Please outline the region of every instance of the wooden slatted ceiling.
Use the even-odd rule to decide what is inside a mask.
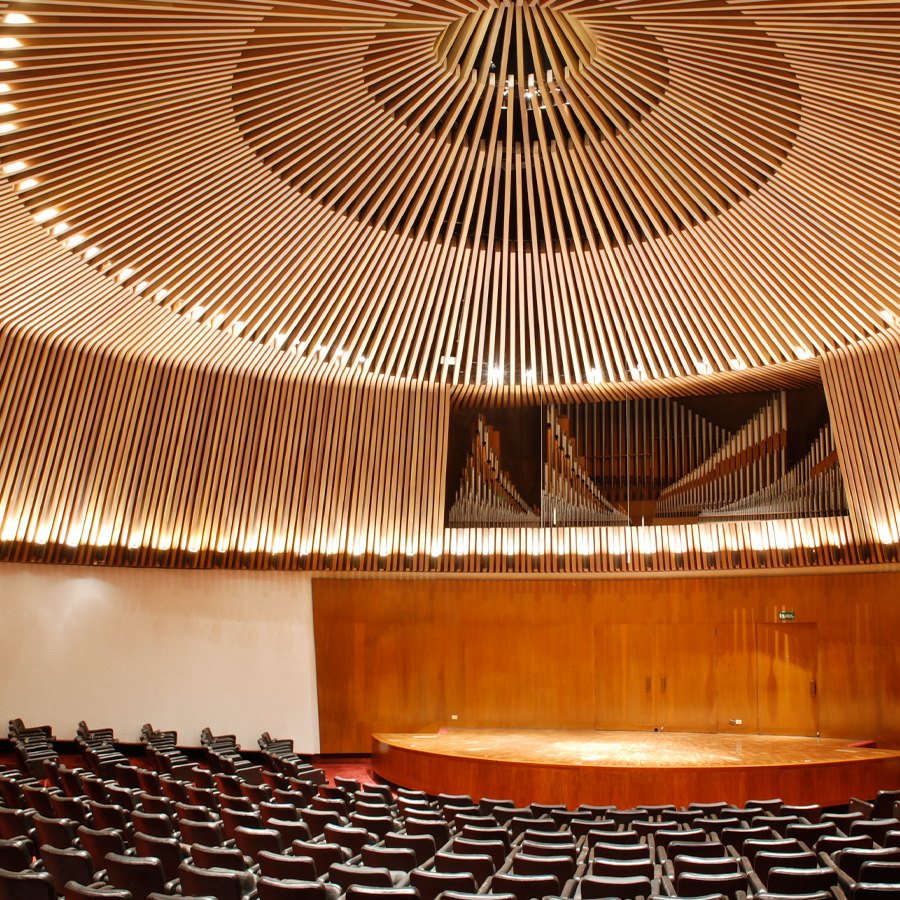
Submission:
[[[21,45],[1,48],[6,103],[3,164],[26,163],[7,175],[34,216],[53,210],[42,226],[89,264],[139,293],[143,303],[207,322],[217,331],[354,369],[454,385],[459,404],[496,393],[503,403],[549,391],[630,387],[640,396],[654,379],[692,377],[709,389],[746,384],[759,367],[795,362],[878,332],[897,303],[898,24],[893,3],[812,2],[662,3],[650,0],[539,0],[520,7],[455,0],[402,4],[386,0],[313,4],[296,0],[127,4],[36,0],[7,7],[33,21],[4,25],[3,36]],[[814,365],[785,371],[786,378],[809,378]],[[455,28],[460,38],[445,54],[441,40]]]
[[[644,53],[647,66],[618,64],[614,74],[637,114],[595,144],[573,124],[566,140],[535,139],[520,151],[498,128],[435,143],[429,167],[415,152],[450,106],[411,127],[373,86],[377,72],[406,85],[409,110],[440,94],[462,116],[478,92],[424,51],[372,54],[373,45],[442,30],[483,7],[466,3],[310,5],[291,2],[90,3],[36,0],[26,6],[0,2],[0,11],[32,19],[0,25],[0,221],[0,552],[7,558],[133,564],[296,566],[454,571],[648,571],[884,561],[896,539],[893,342],[846,345],[888,327],[897,305],[897,21],[892,4],[753,2],[700,9],[687,4],[545,4],[529,13],[532,24],[578,20],[566,39],[541,37],[551,55],[588,31],[604,31],[605,53]],[[853,517],[655,528],[443,530],[443,485],[449,404],[558,402],[786,387],[817,381],[823,352],[828,394]],[[273,39],[285,76],[309,115],[288,121],[291,147],[321,143],[342,165],[302,182],[276,165],[247,123],[276,119],[279,84],[266,80]],[[614,197],[583,168],[614,148],[648,163],[630,170],[631,216],[647,215],[644,236],[609,238],[585,198]],[[675,142],[712,75],[730,67],[702,129],[723,208],[693,194]],[[376,170],[375,148],[348,168],[347,141],[372,140],[395,162],[391,178],[377,180],[385,227],[343,214],[332,196],[349,177]],[[743,177],[724,148],[737,140],[746,160],[760,159],[758,143],[734,118],[747,84],[760,92],[761,134],[784,150],[744,193],[725,186]],[[588,107],[595,62],[581,62],[540,87]],[[493,224],[494,232],[447,232],[454,218]],[[595,101],[606,113],[625,115],[624,94]],[[663,48],[665,85],[644,75]],[[566,238],[564,219],[592,226]],[[337,109],[344,131],[321,130]],[[650,211],[679,220],[653,228]]]
[[[893,330],[890,334],[829,355],[823,361],[823,376],[829,403],[829,409],[854,527],[865,540],[895,546],[900,540],[900,420],[898,416],[898,394],[900,390],[900,338]]]

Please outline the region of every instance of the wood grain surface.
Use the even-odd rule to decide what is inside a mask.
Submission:
[[[692,802],[726,801],[743,806],[748,800],[778,797],[788,803],[834,805],[846,803],[851,796],[873,797],[878,790],[900,788],[900,751],[848,747],[848,741],[790,737],[542,730],[451,730],[445,734],[376,734],[372,736],[373,768],[378,774],[396,784],[433,793],[468,793],[474,797],[508,798],[521,806],[531,802],[564,803],[573,810],[579,803],[612,804],[626,810],[639,803],[686,805]]]
[[[766,704],[783,701],[778,678],[770,684],[767,674],[771,656],[758,642],[758,626],[777,626],[794,636],[815,626],[819,732],[824,737],[879,740],[879,746],[900,746],[900,674],[894,637],[900,627],[900,609],[896,603],[900,573],[618,580],[313,579],[313,594],[322,752],[368,752],[371,733],[416,732],[443,726],[475,728],[635,729],[698,730],[755,734],[767,726]],[[796,622],[778,625],[781,609],[795,612]],[[809,681],[801,679],[801,699],[809,700]]]

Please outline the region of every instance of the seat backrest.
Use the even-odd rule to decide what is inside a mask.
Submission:
[[[780,836],[784,837],[788,825],[793,824],[800,824],[799,817],[795,816],[786,815],[771,816],[767,815],[752,818],[751,823],[751,827],[766,827],[770,828]]]
[[[115,829],[104,829],[98,830],[82,825],[77,830],[77,834],[82,846],[91,856],[95,870],[105,869],[105,858],[107,853],[124,854],[126,848],[122,833]]]
[[[282,853],[284,849],[280,833],[275,829],[251,828],[239,826],[234,829],[234,841],[242,853],[255,861],[259,851],[266,850],[275,853]]]
[[[65,900],[133,900],[131,892],[110,888],[107,884],[100,887],[87,886],[71,881],[64,886],[64,894]]]
[[[410,886],[387,888],[376,888],[360,885],[351,885],[346,892],[346,900],[419,900],[419,893],[415,888]],[[476,900],[483,900],[479,895],[475,895]]]
[[[634,830],[630,830],[620,831],[590,831],[587,836],[587,842],[589,846],[593,846],[597,843],[636,844],[641,844],[640,837]]]
[[[249,893],[253,885],[253,877],[248,873],[215,869],[202,869],[185,862],[179,868],[179,877],[183,894],[198,897],[214,897],[218,900],[242,900],[245,893]]]
[[[810,824],[818,824],[821,818],[822,812],[822,808],[819,804],[799,805],[794,805],[784,804],[779,812],[784,815],[795,815],[807,820]]]
[[[709,858],[679,854],[672,859],[673,870],[676,879],[682,872],[692,872],[712,874],[726,874],[740,871],[740,861],[733,857],[728,856],[716,858]]]
[[[317,869],[312,858],[308,857],[279,854],[264,850],[257,855],[257,862],[262,876],[285,880],[315,881],[317,877]]]
[[[342,826],[328,823],[323,830],[324,840],[336,843],[351,850],[354,855],[358,854],[364,845],[373,842],[370,833],[366,828],[354,826]]]
[[[174,834],[174,827],[171,820],[168,815],[162,814],[147,813],[139,811],[132,811],[131,818],[135,831],[158,837],[172,837]]]
[[[655,871],[653,862],[649,858],[645,859],[627,860],[599,858],[595,857],[591,865],[591,875],[606,877],[640,877],[653,878]]]
[[[173,806],[173,810],[177,819],[185,819],[196,822],[208,822],[217,821],[212,811],[208,807],[176,801]]]
[[[549,874],[528,876],[505,873],[499,873],[492,878],[491,887],[492,892],[514,894],[517,900],[536,900],[549,896],[558,896],[562,886],[555,875]]]
[[[838,836],[838,830],[837,824],[833,822],[824,822],[815,824],[789,824],[785,830],[785,837],[793,837],[809,846],[813,846],[820,837],[827,836]]]
[[[461,836],[471,840],[501,841],[508,852],[510,846],[510,837],[508,831],[504,828],[500,826],[479,826],[465,825],[461,831]]]
[[[357,866],[344,863],[333,863],[328,870],[329,880],[340,887],[345,891],[352,884],[368,885],[374,887],[393,887],[393,881],[389,870],[382,867]]]
[[[454,873],[467,872],[472,874],[479,887],[494,874],[495,868],[493,860],[488,854],[461,854],[453,852],[439,852],[434,855],[434,870],[440,872]]]
[[[442,873],[416,868],[409,873],[410,884],[418,890],[422,900],[433,900],[445,890],[451,890],[475,893],[477,889],[474,876],[470,873]]]
[[[57,894],[50,873],[27,871],[15,873],[0,868],[0,900],[56,900]]]
[[[570,856],[536,856],[521,852],[514,857],[512,870],[514,874],[531,876],[549,874],[555,875],[559,880],[561,886],[574,877],[576,868],[574,859]]]
[[[337,825],[342,824],[340,815],[336,812],[319,810],[308,808],[304,808],[299,811],[302,820],[308,827],[313,837],[321,836],[324,832],[325,825],[330,823]]]
[[[408,818],[406,822],[406,829],[408,834],[418,835],[423,834],[430,834],[435,840],[436,847],[442,847],[449,841],[450,835],[450,825],[441,819],[428,819]]]
[[[741,827],[723,829],[719,834],[721,843],[733,847],[741,855],[745,842],[753,840],[757,841],[760,840],[777,839],[778,836],[767,826],[755,826],[750,828],[739,828]]]
[[[802,868],[774,867],[768,872],[767,888],[770,892],[791,894],[816,892],[829,889],[838,885],[837,871],[829,867]]]
[[[733,900],[737,900],[739,892],[746,893],[748,888],[748,880],[745,873],[712,874],[690,872],[683,872],[676,881],[676,889],[678,897],[703,897],[710,894],[722,894]]]
[[[281,820],[272,818],[266,824],[268,828],[278,831],[285,847],[289,846],[294,840],[309,840],[311,836],[308,826],[304,823],[300,821]]]
[[[293,804],[287,803],[280,803],[264,801],[259,804],[259,812],[264,822],[268,822],[272,818],[289,821],[299,821],[299,814],[297,809]]]
[[[711,841],[705,842],[690,842],[673,841],[665,848],[667,857],[671,859],[680,854],[711,859],[724,857],[729,855],[726,846],[720,843]]]
[[[292,844],[292,851],[295,856],[307,856],[313,859],[320,877],[326,874],[332,864],[345,862],[349,855],[340,845],[334,843],[296,840]]]
[[[799,868],[810,869],[818,867],[818,858],[814,852],[806,852],[787,854],[762,851],[756,855],[754,863],[754,870],[764,885],[768,885],[768,877],[771,870],[776,867],[785,868]]]
[[[14,839],[0,839],[0,868],[15,872],[22,871],[30,867],[35,854],[35,849],[31,839],[21,837]]]
[[[833,856],[834,862],[851,880],[858,881],[861,867],[863,863],[869,861],[892,862],[900,862],[900,848],[863,849],[859,848],[848,848],[837,852]]]
[[[136,832],[133,838],[134,847],[138,856],[157,858],[162,864],[166,880],[171,881],[176,879],[178,867],[184,860],[184,852],[179,841],[175,838],[159,837]]]
[[[22,809],[13,809],[0,806],[0,838],[11,840],[20,837],[27,837],[32,828],[30,821]]]
[[[900,889],[897,885],[889,884],[865,883],[861,882],[855,884],[850,894],[851,900],[900,900]]]
[[[575,843],[558,843],[554,844],[525,839],[519,844],[520,853],[523,853],[535,856],[553,856],[564,855],[576,860],[580,852]]]
[[[633,900],[638,897],[648,898],[658,891],[657,883],[646,877],[640,876],[613,877],[605,876],[587,876],[580,881],[581,897],[585,900],[596,900],[614,897],[623,900]]]
[[[210,846],[194,843],[191,847],[191,861],[195,867],[206,869],[215,868],[230,869],[236,871],[245,871],[247,867],[247,860],[238,848],[232,847]]]
[[[746,841],[743,846],[743,854],[752,864],[757,853],[762,852],[796,853],[804,851],[797,840],[793,838],[788,839],[770,840],[756,840]]]
[[[889,831],[900,829],[900,820],[893,817],[888,818],[870,819],[868,820],[858,820],[851,823],[850,828],[850,836],[867,835],[872,837],[875,842],[881,844]]]
[[[594,858],[617,860],[652,860],[652,852],[649,844],[617,844],[602,842],[593,845],[592,854]]]
[[[413,835],[391,832],[384,836],[384,845],[389,848],[405,848],[413,850],[416,856],[417,864],[421,866],[434,856],[436,849],[436,841],[432,835]]]
[[[414,850],[407,848],[396,847],[396,848],[367,845],[361,849],[361,857],[364,865],[372,867],[383,867],[393,871],[409,872],[419,864]]]
[[[40,857],[47,871],[51,876],[58,893],[62,894],[66,883],[71,880],[81,884],[91,884],[96,880],[94,876],[95,871],[92,859],[86,851],[78,850],[73,848],[65,849],[56,848],[49,845],[42,845],[40,849]]]
[[[257,880],[257,890],[260,900],[324,900],[327,896],[325,886],[315,881],[283,881],[265,876]]]
[[[220,846],[224,844],[225,840],[224,830],[221,822],[202,822],[179,818],[178,823],[183,842],[187,844],[201,844],[207,846]]]
[[[155,892],[164,893],[166,881],[162,863],[154,857],[139,857],[108,853],[105,861],[108,880],[114,887],[129,891],[135,900],[147,900],[148,895]]]
[[[862,864],[858,881],[869,883],[894,884],[900,884],[900,863],[895,862],[869,861]]]
[[[703,843],[708,841],[707,833],[700,829],[690,829],[686,830],[670,829],[663,829],[654,833],[654,840],[656,847],[667,847],[671,842],[692,843]]]
[[[818,839],[815,844],[815,851],[827,853],[832,855],[841,850],[852,847],[859,849],[874,849],[874,840],[869,835],[858,835],[853,837],[845,836],[826,836]]]

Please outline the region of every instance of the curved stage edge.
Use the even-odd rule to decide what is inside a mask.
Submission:
[[[564,803],[571,809],[582,803],[630,808],[640,803],[685,806],[692,802],[726,801],[743,806],[748,799],[780,798],[790,804],[844,805],[850,797],[873,798],[878,790],[900,788],[900,751],[851,746],[851,740],[751,735],[622,732],[456,729],[436,734],[373,734],[372,739],[372,766],[377,775],[396,785],[435,794],[443,792],[513,800],[519,806],[531,803]]]

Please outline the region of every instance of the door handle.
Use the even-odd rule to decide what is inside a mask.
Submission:
[[[646,692],[650,692],[652,688],[651,680],[651,676],[647,676],[645,681],[646,691]]]
[[[816,680],[810,680],[810,695],[817,695],[817,684]]]
[[[661,676],[661,692],[665,692],[666,690],[666,676]]]

